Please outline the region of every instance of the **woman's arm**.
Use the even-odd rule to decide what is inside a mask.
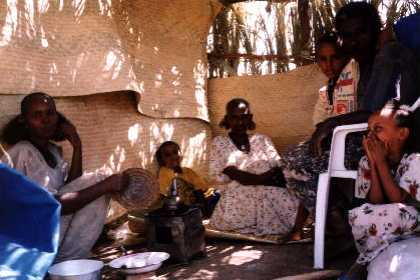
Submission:
[[[128,175],[127,176],[125,173],[113,175],[98,183],[92,186],[82,190],[76,192],[72,192],[63,194],[56,197],[61,204],[62,208],[62,215],[70,214],[75,212],[87,205],[89,203],[95,200],[105,194],[110,193],[121,191],[128,183]]]
[[[322,147],[322,143],[325,138],[332,133],[335,127],[342,125],[347,125],[351,124],[367,122],[368,119],[372,112],[364,111],[357,111],[351,113],[340,115],[333,117],[329,118],[323,122],[318,124],[315,131],[312,135],[310,141],[310,148],[312,153],[317,156],[319,156],[323,153]]]
[[[72,158],[70,170],[67,178],[65,183],[68,183],[81,176],[83,167],[82,164],[82,146],[80,138],[74,125],[67,121],[60,124],[60,128],[65,138],[69,141],[73,148]]]
[[[275,186],[276,184],[275,180],[274,179],[274,170],[272,169],[267,172],[260,174],[255,174],[240,170],[233,166],[227,166],[223,171],[224,175],[225,174],[232,180],[238,181],[240,184],[245,185],[260,185]]]

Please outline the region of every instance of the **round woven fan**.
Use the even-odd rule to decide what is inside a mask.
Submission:
[[[155,203],[159,196],[159,186],[157,180],[152,176],[150,172],[140,168],[132,168],[123,172],[129,176],[129,182],[127,187],[121,192],[115,194],[113,198],[121,204],[125,208],[128,210],[145,209],[149,208],[153,203]]]

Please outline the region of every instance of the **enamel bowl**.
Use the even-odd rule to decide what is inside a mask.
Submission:
[[[147,252],[145,253],[140,253],[127,255],[116,259],[110,262],[109,265],[112,268],[117,269],[123,273],[128,274],[137,274],[144,273],[156,270],[162,265],[163,261],[167,260],[171,256],[165,252]]]
[[[49,268],[48,272],[51,280],[101,280],[101,270],[104,265],[102,261],[83,259],[79,260],[73,260],[61,262],[56,264]]]

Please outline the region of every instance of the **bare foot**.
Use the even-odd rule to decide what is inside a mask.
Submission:
[[[292,232],[291,232],[288,238],[288,241],[298,241],[302,240],[302,230],[296,230]]]

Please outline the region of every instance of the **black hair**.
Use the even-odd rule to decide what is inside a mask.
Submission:
[[[334,32],[331,31],[324,33],[318,40],[315,47],[315,54],[317,62],[319,59],[319,52],[321,48],[324,44],[328,44],[333,45],[338,56],[342,58],[344,62],[347,58],[343,52],[341,47],[338,42],[338,35]],[[333,97],[335,88],[339,75],[338,76],[331,79],[329,79],[327,87],[328,102],[331,106],[333,103]]]
[[[227,115],[233,110],[237,108],[238,108],[239,104],[245,104],[245,105],[250,111],[250,106],[248,101],[242,98],[234,98],[227,103],[226,108],[226,113],[224,117],[220,123],[219,122],[219,126],[226,129],[230,129],[227,119]],[[252,130],[254,130],[256,127],[255,121],[251,120],[248,125],[247,129]]]
[[[1,140],[9,145],[13,145],[21,141],[25,140],[29,140],[30,137],[28,128],[25,122],[24,116],[28,112],[30,104],[35,100],[42,98],[51,100],[55,106],[54,99],[46,93],[40,92],[34,92],[24,97],[21,103],[20,110],[21,110],[20,114],[16,116],[5,125],[1,134]],[[65,140],[64,135],[58,133],[50,140],[57,141],[61,141]],[[61,113],[57,112],[59,118],[58,123],[68,121]]]
[[[180,147],[177,142],[171,141],[165,141],[165,142],[161,144],[157,150],[155,155],[157,162],[160,168],[161,167],[165,165],[163,158],[163,150],[165,147],[173,145],[176,146],[177,150],[180,151]]]
[[[21,110],[21,114],[24,115],[28,112],[30,104],[35,100],[44,99],[51,101],[55,106],[55,104],[54,100],[52,97],[45,93],[41,92],[35,92],[25,96],[21,102],[21,107],[20,105]]]
[[[409,153],[420,152],[420,146],[419,135],[420,129],[418,121],[415,117],[416,111],[412,112],[407,105],[402,105],[398,99],[394,99],[387,102],[384,106],[378,113],[381,114],[391,115],[395,122],[398,127],[407,128],[409,129],[409,135],[403,149],[404,149],[404,152]]]
[[[337,13],[335,17],[335,29],[339,32],[345,22],[350,19],[362,19],[363,25],[369,27],[371,30],[374,38],[374,42],[378,41],[381,30],[382,25],[380,17],[376,8],[373,4],[365,2],[350,2],[341,8]]]
[[[341,55],[341,49],[338,43],[338,37],[336,33],[331,31],[323,34],[317,41],[315,47],[315,54],[317,58],[318,56],[319,51],[323,44],[330,44],[334,46],[337,52]]]

